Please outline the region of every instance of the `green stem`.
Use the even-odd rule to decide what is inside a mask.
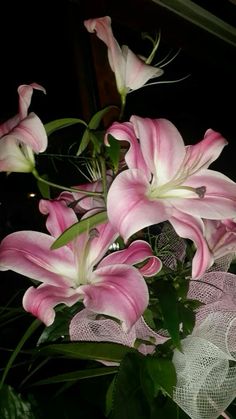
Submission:
[[[101,196],[104,194],[100,192],[96,192],[81,190],[82,189],[73,188],[57,184],[47,180],[41,177],[36,170],[37,169],[33,169],[32,173],[35,178],[39,181],[43,183],[61,190],[65,191],[65,190],[67,191],[79,193],[79,192],[89,196]]]
[[[106,204],[107,194],[107,183],[106,172],[106,168],[105,159],[101,156],[99,157],[101,168],[102,182],[103,190],[104,200]]]
[[[119,118],[119,120],[122,120],[124,113],[126,102],[126,93],[122,93],[120,94],[121,96],[121,108]]]
[[[37,319],[33,321],[20,340],[14,351],[10,357],[4,370],[0,384],[0,389],[1,389],[3,385],[7,375],[14,361],[21,349],[24,344],[27,340],[33,333],[41,324],[41,322]]]

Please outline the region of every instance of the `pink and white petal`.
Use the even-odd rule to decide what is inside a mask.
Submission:
[[[50,326],[54,322],[55,314],[54,307],[59,304],[63,303],[70,307],[77,302],[80,298],[74,289],[66,287],[59,287],[43,284],[36,288],[32,287],[28,288],[23,297],[23,306],[26,311],[29,312],[42,321],[46,326]]]
[[[157,186],[163,185],[173,179],[178,171],[185,157],[185,148],[183,140],[177,128],[169,121],[165,119],[158,119],[142,118],[138,116],[132,116],[130,120],[133,124],[135,133],[140,142],[142,153],[147,166],[153,175]]]
[[[30,146],[35,153],[42,152],[46,150],[48,141],[47,140],[47,135],[43,124],[36,114],[31,113],[23,120],[12,130],[11,135],[15,137],[19,141],[23,144]]]
[[[18,114],[13,117],[9,119],[0,125],[0,138],[4,136],[10,132],[16,126],[17,126],[20,121],[20,117]]]
[[[206,241],[204,234],[204,225],[201,219],[196,217],[193,217],[187,214],[177,211],[169,220],[176,232],[180,237],[189,239],[193,241],[196,247],[196,251],[192,261],[192,278],[195,279],[200,278],[211,265],[213,264],[214,260]]]
[[[20,172],[24,173],[31,172],[34,167],[34,155],[31,156],[32,160],[27,159],[24,154],[20,148],[17,140],[11,135],[5,135],[0,141],[0,172]]]
[[[178,209],[183,212],[208,219],[222,220],[228,218],[234,218],[236,213],[236,183],[234,182],[226,176],[216,171],[206,169],[202,169],[199,173],[191,176],[186,180],[185,185],[195,188],[202,187],[202,186],[206,187],[206,192],[203,199],[198,197],[194,198],[174,200],[170,199],[170,202]]]
[[[27,116],[29,105],[30,107],[33,90],[33,89],[40,90],[44,92],[46,95],[46,91],[43,87],[36,83],[31,83],[33,84],[25,85],[21,85],[18,87],[19,103],[19,115],[21,120],[25,118]]]
[[[119,234],[113,227],[110,222],[106,222],[95,227],[94,232],[94,236],[91,230],[91,236],[90,240],[89,251],[87,257],[86,265],[89,267],[95,266],[103,257],[108,250],[110,246],[117,238]]]
[[[130,50],[125,44],[122,48],[122,53],[124,57],[126,63],[125,86],[132,90],[138,89],[144,85],[148,80],[154,77],[159,77],[165,72],[161,69],[147,64]]]
[[[124,61],[121,49],[118,43],[113,34],[111,26],[111,18],[108,16],[99,18],[93,19],[84,20],[84,24],[87,30],[91,33],[96,32],[97,37],[103,41],[106,45],[108,49],[108,57],[110,66],[112,70],[115,74],[117,85],[119,91],[123,90],[124,86],[125,72],[125,61]]]
[[[145,227],[165,221],[172,215],[172,208],[169,204],[168,200],[150,200],[147,196],[149,188],[149,183],[143,171],[135,169],[131,170],[126,170],[120,173],[113,182],[108,192],[107,202],[108,218],[114,227],[126,241],[132,235]]]
[[[145,261],[145,264],[139,269],[140,273],[144,276],[152,276],[159,272],[162,268],[162,264],[159,258],[153,255],[151,247],[147,242],[140,240],[136,240],[130,244],[128,248],[118,251],[112,253],[102,259],[98,266],[99,268],[105,266],[117,264],[122,264],[134,265]]]
[[[99,314],[107,315],[119,319],[122,323],[122,327],[124,331],[128,331],[139,318],[147,307],[149,298],[147,285],[139,271],[135,268],[131,266],[121,264],[99,268],[91,274],[89,285],[83,285],[79,287],[78,292],[82,292],[84,296],[83,300],[85,307]]]
[[[204,168],[208,168],[208,166],[218,158],[221,153],[223,149],[228,143],[224,137],[219,133],[210,129],[208,129],[205,134],[203,140],[198,143],[194,145],[190,145],[186,147],[186,155],[182,165],[184,171],[188,170],[188,173],[193,174],[199,170]]]
[[[130,122],[126,122],[122,123],[114,122],[111,126],[107,131],[105,137],[105,144],[109,146],[108,135],[111,134],[115,138],[120,141],[125,141],[129,142],[130,146],[125,155],[125,160],[128,168],[133,169],[139,169],[143,170],[150,179],[151,175],[150,171],[146,164],[138,141],[134,132],[133,126]]]
[[[77,278],[77,272],[74,259],[74,255],[67,246],[54,250],[49,250],[54,240],[54,238],[46,234],[32,231],[19,231],[6,236],[2,241],[0,247],[0,270],[11,270],[35,280],[60,287],[73,286]]]
[[[42,214],[48,215],[47,219],[46,224],[47,229],[53,237],[57,237],[61,235],[66,229],[70,227],[74,224],[78,222],[77,217],[72,208],[68,208],[65,202],[61,200],[47,200],[41,199],[39,203],[39,209]]]

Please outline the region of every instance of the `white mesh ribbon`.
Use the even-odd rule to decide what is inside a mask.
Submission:
[[[197,311],[196,322],[193,333],[182,341],[183,354],[175,349],[173,360],[176,368],[177,376],[177,383],[174,393],[174,401],[193,419],[216,419],[227,407],[236,396],[236,276],[232,274],[224,272],[210,272],[205,275],[201,281],[191,281],[189,293],[189,298],[197,299],[206,303]]]
[[[167,338],[153,331],[146,323],[142,317],[139,319],[129,332],[125,333],[122,329],[119,322],[115,321],[104,316],[99,316],[95,313],[87,309],[83,309],[73,317],[69,327],[70,339],[73,341],[110,342],[122,344],[129,347],[134,347],[135,343],[137,343],[137,339],[147,343],[140,342],[140,345],[136,348],[145,355],[153,353],[155,351],[156,345],[164,343],[167,339]],[[112,364],[107,362],[105,363],[110,365]]]

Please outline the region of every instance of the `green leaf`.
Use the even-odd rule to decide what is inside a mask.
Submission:
[[[89,129],[94,130],[96,130],[99,126],[103,118],[110,110],[114,109],[118,109],[118,107],[114,105],[111,105],[106,107],[94,114],[90,121],[88,125]]]
[[[110,145],[106,150],[110,159],[112,163],[114,168],[114,172],[117,173],[120,159],[120,142],[116,140],[113,136],[109,135],[109,145]]]
[[[144,364],[145,372],[149,378],[150,377],[153,383],[154,387],[154,395],[155,397],[160,389],[169,396],[172,397],[173,392],[173,388],[176,384],[176,375],[175,368],[171,360],[146,356]]]
[[[62,247],[82,233],[96,227],[98,225],[104,223],[107,219],[107,213],[106,211],[102,211],[78,222],[74,224],[63,232],[55,241],[51,247],[52,250],[55,249]]]
[[[113,404],[113,409],[111,413],[111,419],[131,419],[129,418],[141,419],[148,418],[149,406],[142,389],[140,378],[140,358],[145,358],[138,354],[129,354],[123,359],[115,382]]]
[[[99,368],[94,368],[75,371],[50,377],[46,379],[41,380],[33,384],[33,386],[40,385],[50,384],[52,383],[73,382],[78,380],[96,377],[107,375],[114,374],[118,371],[118,367],[103,367]]]
[[[50,122],[44,125],[47,135],[49,136],[54,132],[63,128],[65,128],[72,125],[78,124],[82,124],[87,127],[87,126],[86,122],[80,119],[76,118],[61,118],[63,119],[58,119]]]
[[[90,130],[87,128],[86,128],[82,137],[79,148],[76,154],[78,156],[86,149],[89,143],[91,138],[90,137]]]
[[[50,342],[50,343],[54,342],[59,339],[64,338],[69,338],[69,324],[74,315],[84,306],[79,302],[70,307],[65,306],[56,308],[56,316],[53,324],[45,328],[38,340],[37,344],[40,345],[43,343]]]
[[[120,344],[101,342],[97,343],[91,342],[78,342],[74,343],[53,344],[39,349],[39,353],[43,355],[59,355],[63,356],[67,358],[79,359],[94,360],[101,360],[115,362],[120,362],[125,355],[129,352],[136,352],[136,350],[125,346]]]
[[[157,291],[157,294],[160,306],[164,321],[164,326],[168,331],[172,340],[174,345],[180,350],[181,350],[179,327],[180,322],[179,318],[178,307],[177,294],[175,289],[171,283],[166,281],[160,281],[162,280],[156,282],[155,287]]]
[[[34,419],[35,417],[32,411],[30,403],[27,402],[22,399],[21,395],[16,393],[12,388],[12,387],[4,385],[0,390],[0,419]]]
[[[39,190],[41,194],[44,199],[50,199],[50,187],[49,185],[45,183],[40,181],[41,180],[37,180],[37,185]],[[45,175],[41,175],[41,178],[48,180],[48,178],[47,174],[43,174]]]
[[[20,351],[22,347],[28,339],[41,324],[41,322],[37,319],[33,321],[20,340],[15,349],[11,355],[3,372],[2,379],[1,378],[0,388],[1,388],[10,369],[15,359]]]
[[[183,332],[186,336],[187,335],[191,334],[195,324],[195,314],[191,308],[187,307],[185,307],[182,303],[179,307],[180,318],[181,318],[183,326],[182,325]]]

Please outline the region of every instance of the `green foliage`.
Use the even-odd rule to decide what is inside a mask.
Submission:
[[[0,390],[0,419],[36,419],[33,412],[32,407],[28,401],[24,401],[20,394],[17,394],[12,387],[8,385],[4,385]]]
[[[63,246],[74,239],[75,238],[80,234],[93,228],[100,224],[104,223],[107,219],[107,213],[106,211],[102,211],[78,222],[67,229],[56,239],[51,248],[52,250]]]

